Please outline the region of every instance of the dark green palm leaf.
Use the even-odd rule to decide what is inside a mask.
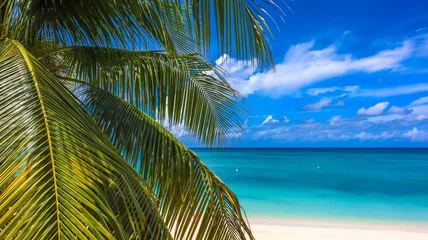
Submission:
[[[124,0],[119,1],[107,0],[20,0],[7,1],[7,12],[10,19],[4,19],[4,23],[9,25],[13,38],[23,41],[28,48],[35,45],[38,39],[47,40],[62,45],[82,45],[115,46],[130,48],[141,48],[145,49],[156,45],[172,52],[176,51],[175,44],[170,34],[174,31],[168,31],[169,26],[174,26],[175,28],[187,30],[180,18],[172,19],[163,18],[159,11],[166,11],[154,1]],[[18,14],[19,18],[12,18]],[[175,33],[179,35],[183,31]],[[166,23],[170,20],[175,22]]]
[[[195,44],[207,52],[212,44],[212,38],[217,37],[216,41],[220,47],[220,55],[226,53],[252,62],[257,61],[259,67],[274,64],[268,38],[266,33],[269,29],[264,18],[270,16],[262,6],[269,6],[281,11],[273,0],[263,1],[263,5],[255,0],[233,0],[229,1],[217,0],[204,1],[198,0],[173,1],[167,0],[144,1],[138,0],[123,0],[119,1],[103,0],[7,0],[1,9],[3,13],[3,36],[11,34],[13,38],[24,41],[27,47],[32,46],[40,39],[48,40],[64,45],[88,45],[125,47],[129,49],[165,49],[169,52],[191,53],[194,49]]]

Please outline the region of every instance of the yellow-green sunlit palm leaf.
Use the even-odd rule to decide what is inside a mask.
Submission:
[[[87,114],[76,99],[57,78],[43,66],[17,41],[3,40],[0,45],[0,239],[143,239],[170,239],[170,234],[155,205],[155,195],[140,176],[124,160],[109,140]]]
[[[209,170],[195,154],[181,143],[157,121],[122,99],[108,92],[98,88],[84,86],[79,91],[89,112],[94,120],[110,138],[113,143],[121,152],[124,158],[147,182],[152,188],[158,199],[159,210],[172,232],[174,239],[207,239],[226,240],[243,239],[247,236],[253,238],[248,226],[241,212],[239,202],[234,194],[213,172]]]

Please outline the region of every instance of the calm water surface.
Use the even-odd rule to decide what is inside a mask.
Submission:
[[[321,218],[391,222],[405,222],[428,223],[428,149],[275,149],[232,149],[218,150],[194,149],[205,163],[236,193],[249,216],[256,216],[296,218]]]

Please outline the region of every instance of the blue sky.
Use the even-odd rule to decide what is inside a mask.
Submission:
[[[288,2],[293,12],[283,8],[287,14],[284,23],[277,19],[279,30],[272,26],[274,38],[271,42],[276,64],[276,71],[269,70],[261,71],[248,66],[233,57],[210,54],[211,60],[231,73],[234,78],[231,84],[246,96],[250,114],[246,131],[242,136],[238,147],[428,147],[428,11],[428,2],[420,0],[394,1],[376,0],[330,0],[326,1],[312,0],[297,0]],[[183,142],[195,146],[187,137],[181,136]]]

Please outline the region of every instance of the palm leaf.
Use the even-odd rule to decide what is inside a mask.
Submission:
[[[128,101],[161,121],[168,119],[170,125],[184,124],[189,130],[191,135],[210,146],[216,145],[221,146],[234,143],[242,130],[244,113],[241,95],[231,87],[223,77],[221,72],[210,64],[201,60],[197,54],[179,55],[170,55],[159,52],[140,52],[98,47],[72,47],[64,49],[60,54],[61,58],[59,65],[67,66],[69,70],[65,76],[72,75],[81,80],[104,89]],[[207,72],[214,73],[210,76]]]
[[[160,46],[168,51],[176,52],[176,46],[168,29],[172,27],[177,30],[174,34],[179,36],[188,29],[181,18],[164,18],[166,9],[156,1],[123,0],[119,1],[109,0],[33,0],[12,0],[6,2],[4,24],[9,27],[13,38],[21,40],[28,47],[34,46],[40,38],[63,46],[68,45],[82,45],[117,46],[129,48],[140,48],[147,49],[153,46]]]
[[[73,95],[18,42],[4,39],[0,44],[0,215],[0,239],[126,239],[133,238],[140,239],[144,236],[150,236],[160,239],[170,239],[168,230],[159,216],[154,203],[154,196],[150,189],[128,164],[124,162],[119,153],[81,107]],[[123,201],[122,205],[114,204]]]
[[[270,32],[269,28],[264,17],[271,17],[262,5],[276,9],[281,13],[280,7],[272,0],[259,1],[255,0],[231,0],[227,1],[221,0],[186,0],[184,1],[175,1],[177,4],[184,5],[186,9],[186,16],[192,19],[194,25],[196,37],[200,44],[208,50],[211,44],[213,38],[215,38],[217,44],[220,48],[220,54],[227,54],[232,55],[240,59],[244,59],[254,64],[256,60],[258,66],[273,65],[273,58],[268,38],[266,31]]]
[[[264,17],[270,17],[263,6],[269,6],[282,12],[273,0],[265,1],[261,4],[254,0],[233,0],[229,1],[217,0],[206,1],[196,0],[175,1],[165,0],[144,1],[134,0],[115,1],[111,0],[88,0],[84,1],[66,0],[13,0],[6,1],[8,6],[3,23],[7,26],[12,25],[13,38],[20,39],[25,42],[26,46],[32,46],[37,38],[53,41],[65,45],[85,45],[125,47],[129,49],[149,49],[154,47],[158,49],[165,49],[169,52],[189,53],[195,50],[194,45],[204,48],[207,53],[215,41],[220,48],[220,55],[225,53],[252,62],[257,61],[259,68],[268,65],[273,65],[273,59],[268,37],[266,33],[269,29]]]
[[[152,118],[122,99],[110,93],[99,88],[85,86],[79,95],[85,99],[84,103],[94,120],[110,138],[131,166],[136,169],[152,188],[158,199],[160,212],[171,230],[173,229],[175,239],[211,239],[222,240],[245,239],[246,234],[253,239],[251,232],[241,213],[239,202],[233,192],[212,172],[204,165],[197,155],[183,145],[170,133]]]

